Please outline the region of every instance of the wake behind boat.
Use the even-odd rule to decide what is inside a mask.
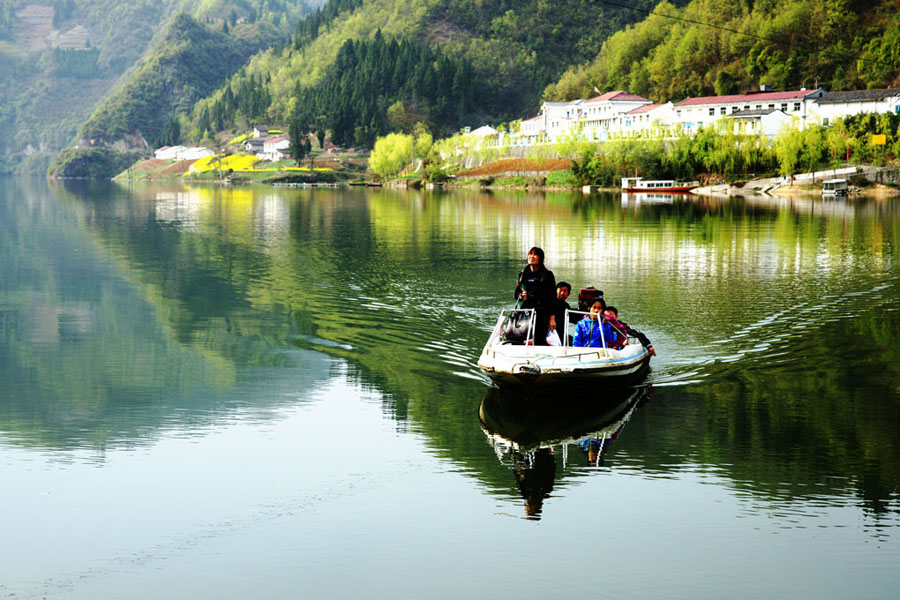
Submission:
[[[627,385],[642,380],[648,370],[651,353],[636,337],[629,336],[627,344],[620,349],[591,347],[575,347],[570,344],[569,336],[565,335],[561,346],[548,346],[534,345],[535,313],[533,309],[514,308],[502,311],[478,361],[479,368],[499,386],[515,385],[544,386],[559,384],[570,385],[606,384]],[[587,314],[581,311],[566,311],[566,322],[570,321],[568,313]]]

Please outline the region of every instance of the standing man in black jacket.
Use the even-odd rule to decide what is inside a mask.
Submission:
[[[546,345],[546,340],[549,321],[556,292],[556,284],[554,274],[544,266],[544,251],[538,247],[532,247],[526,257],[526,267],[519,274],[514,296],[519,301],[522,308],[531,308],[535,309],[536,318],[534,340],[535,345]]]

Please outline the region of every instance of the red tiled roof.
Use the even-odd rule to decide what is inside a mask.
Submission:
[[[280,136],[278,137],[274,137],[267,140],[266,139],[266,143],[276,143],[288,139],[284,136]]]
[[[660,104],[649,104],[651,105],[646,105],[638,107],[627,112],[626,114],[638,114],[642,113],[649,112],[664,105]]]
[[[675,104],[676,107],[691,106],[711,104],[736,103],[762,101],[773,101],[799,99],[803,98],[817,92],[817,90],[798,90],[794,91],[774,92],[763,92],[747,94],[722,96],[715,96],[688,98]]]
[[[528,122],[538,120],[543,118],[543,115],[537,115],[537,116],[527,119],[521,122]]]
[[[584,102],[591,103],[605,101],[628,101],[632,102],[636,101],[643,102],[649,102],[649,100],[638,95],[625,91],[620,90],[605,93],[587,100]]]

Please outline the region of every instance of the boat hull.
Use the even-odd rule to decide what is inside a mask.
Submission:
[[[644,379],[649,369],[650,353],[640,345],[629,345],[621,350],[595,348],[539,347],[508,345],[504,344],[486,348],[478,362],[479,368],[499,387],[524,386],[538,388],[554,386],[625,386],[640,382]]]

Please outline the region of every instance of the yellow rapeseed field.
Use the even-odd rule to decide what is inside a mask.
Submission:
[[[231,171],[238,172],[254,171],[254,165],[260,160],[253,155],[240,154],[228,155],[220,154],[202,158],[194,162],[190,169],[190,173],[204,173],[221,169],[223,171],[230,169]]]
[[[309,172],[310,168],[304,167],[255,168],[256,164],[260,162],[256,156],[244,154],[235,154],[231,155],[219,154],[198,159],[191,165],[189,173],[196,174],[229,170],[233,172],[264,172],[287,171],[302,171]],[[317,168],[312,171],[321,172],[327,172],[333,170],[329,168]]]
[[[232,139],[227,142],[227,145],[235,145],[240,143],[249,138],[252,134],[248,133],[237,137]]]

